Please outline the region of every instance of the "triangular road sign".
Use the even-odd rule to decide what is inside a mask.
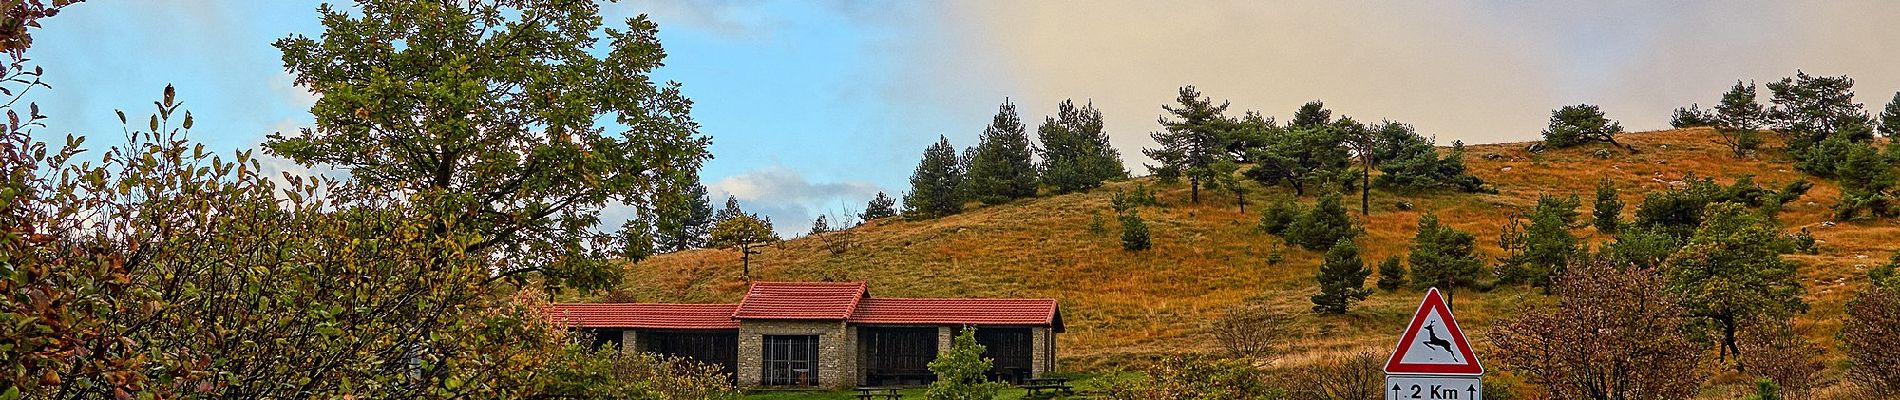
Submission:
[[[1436,288],[1432,288],[1427,293],[1401,337],[1396,349],[1386,364],[1385,372],[1389,374],[1458,374],[1481,375],[1484,370],[1468,342]]]

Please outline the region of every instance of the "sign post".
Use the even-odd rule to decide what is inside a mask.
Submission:
[[[1385,396],[1386,400],[1435,399],[1482,400],[1482,382],[1483,368],[1437,289],[1433,288],[1428,291],[1384,368],[1386,373]]]

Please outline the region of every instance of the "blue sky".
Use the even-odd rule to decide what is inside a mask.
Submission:
[[[1900,6],[1883,2],[1597,2],[1555,5],[1512,2],[1336,2],[966,1],[946,2],[655,0],[604,5],[609,26],[633,14],[651,13],[670,56],[656,76],[681,82],[716,156],[701,174],[716,196],[735,195],[750,209],[771,215],[784,233],[802,232],[814,215],[858,208],[879,189],[899,197],[922,149],[943,134],[960,147],[969,146],[1005,97],[1021,106],[1029,123],[1040,122],[1064,97],[1093,102],[1106,113],[1109,132],[1132,171],[1143,174],[1141,151],[1163,105],[1180,85],[1194,84],[1215,98],[1234,101],[1233,111],[1258,110],[1282,117],[1307,100],[1323,99],[1342,115],[1410,122],[1429,135],[1478,143],[1533,140],[1553,107],[1584,102],[1596,104],[1634,130],[1663,128],[1671,109],[1693,102],[1710,103],[1735,79],[1770,81],[1795,71],[1859,77],[1860,100],[1878,108],[1900,87],[1900,28],[1882,16],[1900,15]],[[168,82],[198,121],[192,137],[222,151],[253,147],[267,134],[309,125],[310,95],[292,85],[271,42],[289,34],[318,35],[316,1],[91,0],[46,21],[31,54],[55,88],[32,96],[52,119],[41,135],[86,134],[97,148],[120,142],[115,108],[142,117]],[[273,167],[301,171],[280,161]]]

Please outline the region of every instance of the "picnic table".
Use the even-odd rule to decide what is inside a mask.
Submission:
[[[894,387],[858,387],[854,389],[860,392],[856,397],[860,400],[870,400],[879,399],[892,400],[901,399],[901,395],[898,388]]]
[[[1026,397],[1035,398],[1040,398],[1044,396],[1052,397],[1057,394],[1068,395],[1073,395],[1073,387],[1068,384],[1069,378],[1034,378],[1030,379],[1025,379],[1024,383],[1021,387],[1027,390]]]

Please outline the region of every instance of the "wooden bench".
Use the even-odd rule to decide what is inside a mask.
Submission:
[[[1073,387],[1069,385],[1067,378],[1035,378],[1031,379],[1025,379],[1024,383],[1021,387],[1027,391],[1026,398],[1037,398],[1052,397],[1058,394],[1065,395],[1073,395]]]
[[[892,400],[902,399],[898,388],[892,387],[858,387],[854,389],[860,392],[855,396],[860,400],[873,400],[877,399]]]

